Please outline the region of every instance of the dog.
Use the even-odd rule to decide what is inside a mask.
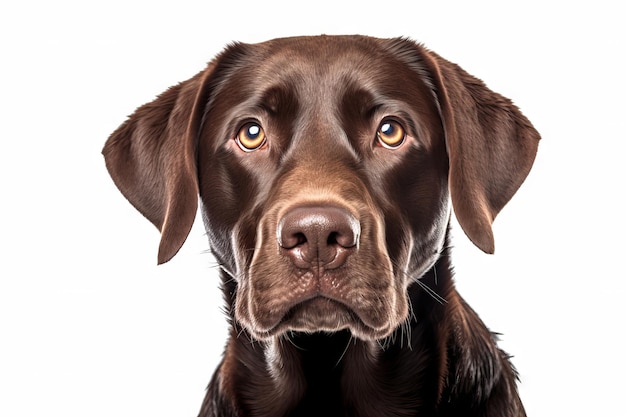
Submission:
[[[168,262],[184,244],[200,204],[211,250],[219,265],[230,331],[223,358],[209,385],[199,415],[203,417],[266,416],[446,416],[525,417],[517,389],[517,373],[508,355],[497,347],[497,339],[455,290],[450,255],[450,219],[453,211],[467,237],[486,254],[494,251],[492,221],[529,175],[541,137],[516,106],[459,67],[408,38],[382,39],[363,36],[315,36],[277,39],[257,44],[234,43],[226,47],[204,70],[137,109],[108,139],[103,150],[107,169],[120,191],[161,233],[157,263]]]

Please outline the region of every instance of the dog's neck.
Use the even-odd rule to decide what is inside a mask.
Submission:
[[[331,416],[340,409],[343,415],[376,416],[414,414],[416,410],[426,411],[434,407],[434,399],[442,397],[444,377],[447,373],[446,343],[449,331],[445,310],[449,308],[448,299],[458,297],[454,289],[446,251],[432,269],[408,288],[413,310],[411,317],[389,338],[379,341],[364,341],[352,337],[348,331],[309,334],[297,333],[286,334],[267,342],[253,342],[235,323],[222,368],[221,388],[238,400],[234,403],[247,405],[248,409],[239,411],[244,415],[264,415]],[[419,390],[415,386],[418,380],[423,386]],[[445,346],[436,346],[438,340]],[[402,399],[398,405],[394,399]]]

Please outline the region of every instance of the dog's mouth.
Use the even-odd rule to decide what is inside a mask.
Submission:
[[[283,326],[292,331],[316,332],[321,331],[336,331],[341,330],[356,322],[360,321],[357,315],[350,309],[342,303],[322,296],[318,296],[309,300],[299,303],[290,309],[281,320],[277,326]]]
[[[388,322],[382,326],[376,326],[367,323],[371,321],[360,315],[347,305],[343,303],[320,295],[304,301],[300,302],[289,309],[276,324],[268,330],[259,332],[253,330],[253,334],[260,339],[269,338],[292,332],[313,333],[325,332],[330,333],[348,329],[355,337],[366,340],[376,340],[386,337],[393,330]]]

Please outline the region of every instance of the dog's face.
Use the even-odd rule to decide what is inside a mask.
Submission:
[[[533,161],[539,136],[513,105],[458,68],[410,41],[351,37],[284,38],[257,45],[232,45],[214,60],[206,70],[139,109],[110,139],[104,151],[112,177],[131,202],[162,231],[159,261],[168,261],[182,245],[194,219],[198,193],[213,253],[231,280],[226,287],[228,300],[234,302],[234,318],[256,338],[263,339],[291,331],[315,332],[348,329],[357,337],[370,340],[386,337],[406,319],[409,309],[406,289],[437,261],[445,240],[450,211],[449,195],[460,223],[469,237],[486,252],[493,251],[492,220],[521,184]]]
[[[235,55],[237,72],[230,68],[215,78],[218,84],[207,107],[198,145],[200,192],[212,246],[237,284],[235,317],[258,339],[288,331],[332,331],[348,328],[361,338],[384,338],[406,318],[408,310],[406,287],[432,265],[442,247],[448,218],[447,162],[443,129],[432,91],[399,57],[363,42],[345,39],[329,45],[324,38],[302,40],[280,40],[263,45],[226,51],[226,57]]]

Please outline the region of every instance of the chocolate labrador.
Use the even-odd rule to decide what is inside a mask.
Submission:
[[[449,224],[452,208],[467,237],[487,254],[495,251],[491,223],[528,175],[537,150],[539,135],[517,107],[454,64],[408,39],[380,39],[358,36],[321,36],[278,39],[258,44],[234,44],[226,48],[204,70],[137,109],[109,138],[103,151],[109,173],[125,197],[162,232],[157,262],[167,262],[177,253],[189,233],[200,202],[211,250],[218,262],[231,330],[222,362],[213,377],[200,412],[201,417],[254,416],[493,416],[525,416],[516,388],[516,372],[494,336],[455,290],[450,259]]]

